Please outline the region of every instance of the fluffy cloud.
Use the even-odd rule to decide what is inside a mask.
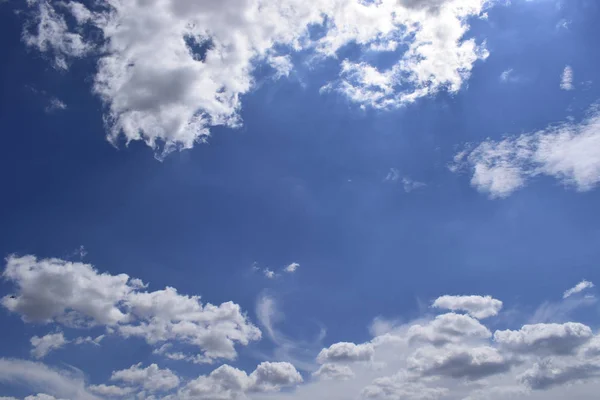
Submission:
[[[66,69],[71,59],[90,54],[98,59],[93,90],[107,106],[106,121],[109,139],[114,142],[122,135],[127,141],[142,140],[163,155],[176,148],[189,148],[205,139],[214,125],[240,126],[241,96],[251,90],[254,84],[253,71],[257,64],[266,63],[275,70],[275,77],[288,76],[293,68],[289,53],[304,50],[311,52],[311,58],[335,57],[340,49],[350,43],[356,43],[366,52],[394,51],[401,43],[408,43],[408,49],[389,70],[380,71],[373,65],[347,60],[342,65],[339,80],[330,84],[330,88],[345,94],[350,100],[378,108],[396,107],[442,90],[457,92],[469,76],[476,60],[487,58],[486,44],[463,38],[469,29],[468,18],[481,15],[491,0],[408,1],[386,0],[374,2],[347,0],[306,1],[296,0],[273,1],[239,0],[211,3],[176,0],[137,2],[125,0],[111,0],[102,7],[91,3],[90,9],[75,1],[52,4],[45,0],[31,0],[30,4],[32,17],[24,35],[25,43],[51,56],[57,68]],[[311,26],[321,27],[324,35],[315,39],[308,34]],[[71,30],[65,21],[68,13],[78,24]],[[86,40],[80,32],[96,32],[93,40]]]
[[[258,340],[261,336],[260,330],[250,323],[238,304],[227,302],[220,305],[202,304],[199,297],[179,294],[176,289],[170,287],[152,292],[142,291],[145,287],[139,280],[132,279],[126,274],[113,275],[100,273],[88,264],[52,259],[39,260],[32,256],[17,257],[12,255],[7,261],[3,277],[15,285],[16,292],[1,299],[1,304],[9,310],[20,314],[24,321],[57,322],[73,327],[96,325],[106,325],[125,337],[135,336],[143,338],[150,344],[163,344],[173,342],[184,343],[198,348],[202,351],[195,359],[204,362],[211,362],[217,358],[235,359],[236,355],[235,344],[247,345],[251,340]]]
[[[496,316],[501,309],[503,304],[500,300],[494,299],[490,296],[452,296],[446,295],[438,298],[433,302],[432,307],[455,311],[463,311],[475,318],[480,319]]]
[[[177,399],[198,399],[223,400],[246,399],[246,393],[269,392],[278,391],[285,387],[295,386],[303,381],[301,376],[291,364],[283,362],[263,362],[249,375],[242,371],[228,365],[224,365],[216,369],[206,376],[202,376],[190,382],[177,393]]]
[[[563,295],[563,299],[565,299],[573,295],[594,287],[593,283],[589,281],[583,280],[573,287],[565,291]]]
[[[178,376],[168,369],[160,369],[156,364],[152,364],[145,368],[141,368],[143,364],[139,363],[127,369],[112,372],[111,381],[121,381],[131,385],[137,385],[142,387],[146,390],[151,392],[158,391],[167,391],[178,387],[180,383]]]
[[[288,265],[284,268],[284,271],[288,273],[293,273],[299,268],[300,264],[295,262],[292,263]]]
[[[572,67],[568,66],[566,66],[563,71],[562,75],[561,76],[561,80],[560,89],[568,91],[573,90],[573,71]]]
[[[33,348],[32,348],[31,352],[32,356],[38,359],[45,357],[51,351],[62,347],[67,343],[62,332],[52,334],[48,334],[42,337],[33,336],[30,340],[31,344]]]
[[[547,175],[555,178],[567,186],[573,187],[579,191],[587,191],[593,189],[600,181],[600,109],[594,108],[588,117],[579,123],[569,122],[549,127],[541,131],[503,139],[499,141],[488,139],[474,148],[463,151],[456,155],[451,170],[456,171],[467,169],[472,173],[471,185],[494,198],[506,197],[526,184],[529,179],[539,175]]]
[[[365,387],[361,393],[362,398],[367,399],[394,400],[410,399],[419,400],[435,400],[440,398],[448,393],[448,389],[437,387],[430,387],[417,381],[406,374],[399,373],[393,376],[375,379],[372,384]]]
[[[135,389],[128,387],[121,387],[113,385],[99,384],[101,385],[92,385],[88,387],[89,390],[99,395],[110,397],[119,397],[127,395],[133,393]]]
[[[494,341],[506,348],[512,351],[520,353],[530,353],[553,354],[560,355],[571,354],[592,338],[592,332],[589,327],[580,323],[569,322],[562,324],[541,324],[525,325],[519,330],[510,330],[496,331],[494,334]]]
[[[357,345],[353,343],[345,342],[339,342],[341,343],[336,343],[327,348],[321,350],[317,357],[317,361],[321,364],[330,363],[347,363],[365,361],[370,361],[373,359],[374,351],[374,347],[370,344],[363,344]]]
[[[457,346],[451,345],[441,349],[433,347],[427,347],[418,349],[408,362],[411,370],[416,371],[426,376],[442,376],[456,378],[465,378],[471,380],[481,379],[487,376],[496,374],[507,371],[510,367],[512,363],[510,359],[502,355],[497,349],[488,346],[476,347]]]
[[[491,337],[491,332],[477,320],[467,315],[448,313],[436,317],[434,320],[422,325],[417,323],[411,326],[408,330],[408,337],[411,342],[424,342],[431,343],[438,346],[453,342],[458,342],[468,338],[485,339]]]

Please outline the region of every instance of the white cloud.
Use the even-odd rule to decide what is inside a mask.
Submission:
[[[504,82],[508,82],[511,80],[514,70],[511,68],[502,72],[500,76],[500,80]]]
[[[575,351],[582,345],[592,339],[592,331],[588,326],[578,323],[569,322],[562,324],[540,324],[524,325],[519,331],[511,330],[495,331],[493,340],[507,349],[519,353],[532,353],[553,354],[557,355],[566,354],[571,354]]]
[[[280,1],[232,0],[216,3],[169,0],[140,3],[121,0],[110,1],[104,9],[95,6],[93,11],[74,1],[53,6],[44,0],[31,2],[35,15],[23,38],[28,45],[51,55],[57,68],[66,69],[71,58],[92,55],[98,59],[98,69],[94,78],[94,91],[107,106],[106,121],[109,139],[115,143],[122,134],[126,141],[142,140],[157,150],[159,157],[177,148],[188,148],[206,139],[212,126],[240,126],[241,97],[254,87],[254,68],[263,61],[275,68],[275,77],[288,76],[293,68],[289,53],[299,50],[309,50],[313,59],[336,57],[339,50],[348,43],[357,43],[366,52],[395,50],[400,43],[408,43],[408,49],[389,70],[379,71],[372,65],[347,60],[343,63],[339,80],[331,83],[330,88],[345,94],[353,101],[377,108],[397,107],[443,90],[456,93],[470,76],[474,63],[487,57],[486,44],[463,38],[469,29],[468,18],[485,15],[484,9],[493,2],[489,0],[450,0],[431,3],[390,0],[367,2],[352,0],[288,0]],[[103,40],[92,43],[86,42],[79,33],[82,27],[99,31]],[[314,25],[323,27],[323,36],[312,41],[307,28]],[[63,13],[69,12],[79,25],[70,31]]]
[[[408,361],[409,369],[417,372],[425,376],[442,376],[460,379],[476,380],[492,375],[507,371],[511,367],[512,361],[508,358],[504,356],[495,348],[487,346],[473,347],[451,345],[443,348],[429,347],[419,348]]]
[[[563,90],[569,91],[574,89],[573,84],[573,71],[572,67],[568,66],[566,66],[563,71],[562,75],[561,76],[561,81],[560,88]]]
[[[547,175],[555,178],[565,185],[582,192],[594,189],[600,180],[600,108],[593,108],[588,117],[579,123],[568,122],[539,131],[514,137],[508,137],[498,141],[488,139],[472,149],[468,149],[457,154],[451,167],[451,171],[459,171],[465,168],[472,173],[471,185],[494,198],[504,198],[525,185],[530,178],[540,175]]]
[[[98,346],[99,346],[101,341],[105,338],[105,335],[100,335],[92,339],[92,337],[91,336],[83,337],[78,337],[72,341],[73,343],[77,345],[86,344],[92,344]]]
[[[304,381],[300,375],[291,364],[283,362],[262,362],[249,376],[245,372],[227,365],[219,367],[206,376],[202,376],[187,383],[177,394],[177,399],[216,399],[223,400],[246,399],[246,393],[267,392],[276,392],[285,387],[292,387]]]
[[[479,319],[484,319],[489,317],[496,316],[501,309],[503,304],[500,300],[495,299],[490,296],[452,296],[447,295],[437,298],[433,303],[431,307],[445,309],[452,311],[464,311],[473,317]]]
[[[317,357],[317,362],[321,364],[330,363],[347,363],[372,361],[374,354],[374,348],[372,344],[362,344],[358,345],[348,342],[340,342],[334,344],[327,348],[321,350]]]
[[[99,385],[91,385],[87,388],[91,391],[99,395],[110,397],[118,397],[125,396],[134,392],[136,389],[129,387],[123,387],[112,385],[101,384]]]
[[[485,339],[491,337],[491,332],[477,320],[467,315],[449,313],[435,317],[435,319],[423,325],[416,323],[409,327],[407,337],[414,342],[418,342],[431,343],[438,346],[454,342],[459,342],[467,338],[474,338]]]
[[[56,397],[49,395],[41,393],[40,394],[27,396],[24,400],[60,400],[62,399],[57,399]]]
[[[23,39],[27,46],[33,47],[42,52],[52,54],[54,67],[65,70],[68,68],[68,59],[71,57],[82,57],[88,53],[91,49],[90,45],[85,42],[81,36],[77,33],[70,32],[64,17],[57,12],[50,3],[44,0],[32,2],[36,8],[35,16],[32,23],[26,25],[23,34]]]
[[[264,275],[269,279],[273,279],[275,278],[275,274],[274,271],[270,270],[269,268],[265,268],[263,271]]]
[[[384,181],[388,181],[395,182],[400,178],[400,173],[398,169],[396,168],[390,168],[385,178],[384,177]]]
[[[63,347],[67,343],[62,332],[60,332],[53,334],[48,334],[42,337],[34,336],[30,340],[32,346],[31,355],[38,359],[45,357],[48,353],[54,350]]]
[[[328,363],[320,366],[318,370],[313,373],[313,376],[319,379],[332,380],[345,380],[353,378],[355,376],[351,368],[347,365],[344,365]]]
[[[59,99],[55,97],[54,97],[50,99],[49,103],[46,107],[45,110],[47,113],[51,113],[60,110],[64,110],[68,107],[67,106],[64,102]]]
[[[573,295],[581,292],[587,289],[593,288],[594,284],[589,281],[583,280],[573,287],[565,291],[563,295],[563,299],[565,299]]]
[[[142,368],[142,363],[134,364],[130,368],[113,372],[110,379],[112,381],[121,381],[131,385],[137,385],[142,387],[146,390],[151,392],[160,391],[167,391],[175,388],[179,386],[180,380],[178,376],[168,369],[160,369],[157,364],[152,364],[145,368]]]
[[[415,400],[435,400],[443,397],[448,393],[448,389],[440,387],[430,387],[417,381],[406,374],[400,373],[388,377],[377,378],[369,385],[362,390],[361,395],[363,399],[398,400],[408,399]]]
[[[294,262],[288,265],[284,268],[284,271],[288,273],[293,273],[297,270],[300,265],[299,263]]]
[[[410,178],[406,177],[405,176],[402,180],[404,190],[407,194],[415,190],[422,188],[426,186],[426,184],[422,182],[415,181]]]
[[[112,328],[123,337],[142,337],[151,345],[175,342],[193,346],[201,350],[195,360],[211,363],[216,358],[234,359],[237,354],[235,348],[236,344],[246,345],[251,341],[260,339],[262,333],[248,319],[237,304],[226,302],[220,305],[202,304],[199,297],[179,294],[176,289],[170,287],[152,292],[141,291],[145,286],[125,274],[115,275],[100,273],[89,264],[53,259],[38,260],[33,256],[16,257],[11,255],[7,260],[4,278],[15,284],[16,293],[2,297],[1,304],[9,310],[20,314],[24,321],[55,322],[73,327],[104,325]]]
[[[60,398],[66,399],[99,400],[99,398],[87,391],[82,377],[71,371],[53,369],[41,363],[14,359],[0,358],[0,383],[7,385],[21,386],[34,393],[45,393]]]

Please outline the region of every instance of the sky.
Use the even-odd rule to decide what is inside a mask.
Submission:
[[[0,188],[0,333],[0,400],[53,400],[141,399],[221,400],[521,400],[596,399],[600,386],[600,333],[598,292],[600,249],[600,75],[600,3],[592,0],[143,0],[0,0]]]

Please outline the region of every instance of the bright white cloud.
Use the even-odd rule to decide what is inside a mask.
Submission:
[[[600,109],[594,107],[588,117],[579,123],[569,122],[549,127],[541,131],[503,139],[499,141],[488,139],[472,149],[468,149],[457,154],[451,167],[451,171],[459,171],[466,168],[472,173],[471,185],[494,198],[504,198],[525,185],[529,179],[539,175],[547,175],[555,178],[565,185],[580,191],[592,190],[600,181]]]
[[[206,376],[202,376],[191,381],[177,393],[176,399],[214,399],[225,400],[246,399],[246,393],[269,392],[275,392],[287,387],[292,387],[302,382],[302,377],[291,364],[283,362],[263,362],[249,375],[245,372],[227,365],[219,367]]]
[[[16,293],[2,297],[1,304],[10,311],[20,314],[24,321],[55,322],[74,327],[97,325],[106,325],[125,337],[141,337],[151,344],[182,343],[199,348],[201,352],[195,359],[202,362],[211,362],[217,358],[233,359],[237,356],[235,344],[247,345],[251,341],[260,339],[262,332],[249,321],[239,306],[229,301],[218,306],[209,303],[202,304],[199,297],[179,294],[176,289],[170,287],[152,292],[142,291],[144,285],[125,274],[115,275],[100,273],[89,264],[53,259],[38,260],[33,256],[16,257],[11,255],[7,260],[4,278],[15,284]]]
[[[348,342],[340,342],[332,345],[328,348],[322,349],[317,358],[317,362],[321,364],[330,363],[348,363],[365,361],[372,361],[374,354],[374,347],[370,344],[362,344],[358,345]]]
[[[561,76],[561,81],[560,88],[563,90],[569,91],[574,89],[573,84],[573,71],[572,67],[568,66],[566,66],[563,71],[562,75]]]
[[[145,368],[142,367],[142,363],[134,364],[130,368],[113,372],[110,379],[112,381],[119,381],[124,382],[129,385],[135,385],[143,387],[146,390],[150,392],[161,391],[167,391],[175,388],[179,386],[180,380],[178,376],[168,369],[160,369],[157,364],[152,364]]]
[[[299,268],[300,264],[295,262],[294,262],[292,263],[291,263],[284,268],[284,271],[288,273],[293,273]]]
[[[31,355],[38,359],[45,357],[48,353],[54,350],[63,347],[67,343],[62,332],[59,332],[54,334],[48,334],[42,337],[35,336],[30,339],[30,342],[32,346]]]
[[[573,287],[569,289],[564,292],[563,297],[565,299],[573,295],[581,292],[587,289],[593,288],[594,284],[592,282],[585,280],[583,280]]]
[[[490,296],[476,296],[472,295],[468,296],[452,296],[446,295],[438,298],[433,302],[432,307],[444,309],[452,311],[462,311],[466,312],[473,317],[479,319],[484,319],[489,317],[496,316],[501,309],[503,304],[500,300],[495,299]]]
[[[94,91],[107,106],[106,121],[109,139],[114,142],[122,135],[126,141],[142,140],[157,150],[159,157],[176,148],[188,148],[206,139],[212,126],[240,126],[241,97],[254,87],[253,70],[263,62],[275,69],[275,77],[287,77],[293,69],[290,52],[309,49],[312,58],[333,57],[348,43],[356,43],[366,51],[393,51],[402,43],[408,43],[408,49],[389,70],[379,71],[374,65],[348,60],[343,62],[339,80],[330,84],[329,88],[345,94],[351,100],[376,108],[396,107],[442,90],[457,92],[469,77],[475,61],[487,58],[485,43],[463,38],[469,29],[468,18],[482,15],[492,0],[449,0],[432,3],[390,0],[367,2],[352,0],[301,1],[231,0],[215,3],[174,0],[139,2],[124,0],[112,0],[106,3],[106,8],[94,7],[90,9],[75,1],[53,5],[45,0],[31,0],[33,17],[24,36],[26,44],[50,55],[58,68],[66,69],[71,58],[90,54],[98,58],[98,68],[94,80]],[[102,41],[88,42],[79,34],[83,26],[101,32]],[[312,40],[307,29],[315,24],[323,29],[322,37]],[[70,14],[79,25],[71,31],[65,21],[65,14]]]

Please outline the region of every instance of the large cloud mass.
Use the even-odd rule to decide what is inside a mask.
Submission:
[[[2,297],[1,304],[10,311],[21,315],[24,321],[45,322],[55,322],[71,327],[106,326],[125,337],[136,336],[144,338],[149,344],[164,346],[174,342],[183,343],[197,347],[201,352],[194,357],[195,362],[211,362],[216,358],[234,359],[236,355],[235,344],[245,345],[261,337],[261,331],[250,322],[237,304],[226,302],[220,305],[202,304],[199,297],[179,294],[176,289],[168,287],[162,290],[147,292],[142,282],[125,274],[113,275],[98,272],[92,265],[55,259],[38,259],[33,256],[10,256],[7,261],[3,277],[15,285],[15,293]],[[50,347],[43,344],[49,340],[36,339],[37,354],[44,355],[45,349],[60,347],[55,344]]]
[[[470,75],[474,62],[487,56],[484,43],[462,38],[469,29],[468,18],[481,15],[489,0],[405,1],[311,0],[233,0],[219,1],[165,0],[110,0],[94,3],[91,9],[76,1],[51,3],[45,0],[31,0],[31,16],[23,36],[27,45],[47,54],[58,68],[66,69],[73,59],[88,55],[98,58],[98,67],[94,79],[94,91],[103,101],[107,108],[105,116],[109,139],[114,141],[122,134],[127,141],[143,140],[149,145],[167,152],[175,148],[189,148],[209,134],[210,127],[220,125],[235,127],[240,124],[241,96],[250,91],[254,84],[253,71],[257,64],[266,64],[273,68],[275,77],[289,76],[293,67],[290,55],[301,50],[311,53],[312,60],[336,56],[341,48],[354,42],[365,52],[394,52],[401,43],[408,43],[408,48],[390,69],[383,70],[361,61],[347,60],[343,62],[339,77],[324,88],[343,93],[352,101],[378,108],[396,107],[445,89],[456,93]],[[310,27],[319,27],[323,34],[317,38],[309,34]],[[74,19],[75,25],[70,27],[66,19]]]

